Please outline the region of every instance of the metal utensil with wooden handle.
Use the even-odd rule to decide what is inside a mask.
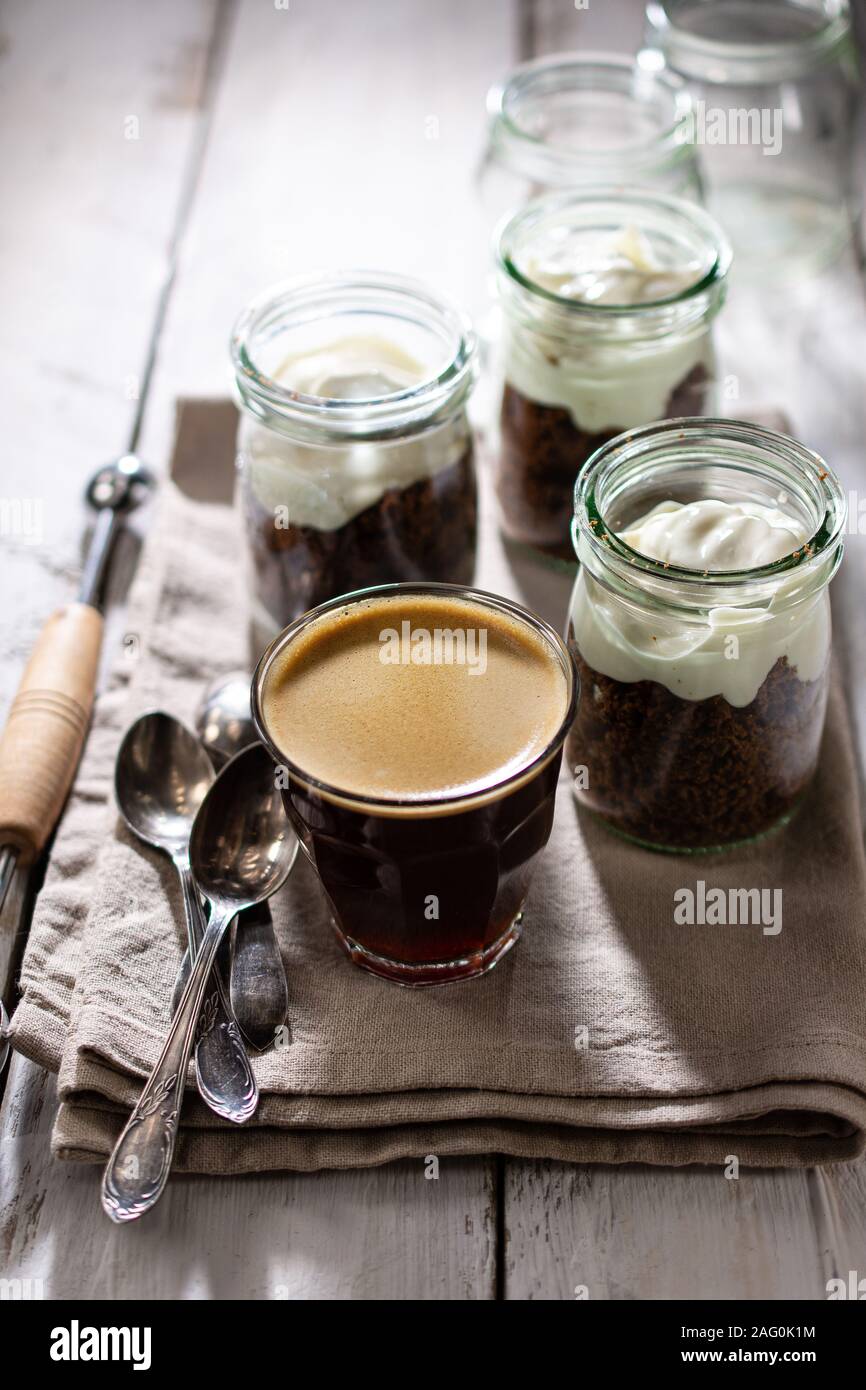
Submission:
[[[0,746],[0,909],[17,866],[27,867],[42,851],[61,813],[78,764],[90,718],[96,683],[104,621],[97,606],[110,553],[124,514],[132,510],[153,480],[135,455],[127,454],[99,470],[90,482],[86,496],[98,514],[77,601],[63,607],[48,620],[29,659],[10,710]]]

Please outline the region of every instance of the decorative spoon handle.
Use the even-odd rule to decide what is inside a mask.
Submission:
[[[108,1162],[102,1182],[102,1206],[112,1220],[121,1223],[138,1218],[157,1202],[165,1186],[173,1159],[186,1075],[195,1029],[214,959],[221,939],[234,915],[234,909],[214,907],[177,1012],[172,1021],[163,1050],[121,1135]]]
[[[219,970],[215,966],[209,973],[194,1043],[195,1067],[199,1092],[210,1108],[222,1117],[236,1123],[243,1123],[254,1113],[258,1100],[257,1086],[236,1020],[225,994]],[[197,956],[206,928],[206,921],[197,889],[190,870],[188,858],[177,856],[174,860],[182,885],[184,906],[189,932],[191,953]]]

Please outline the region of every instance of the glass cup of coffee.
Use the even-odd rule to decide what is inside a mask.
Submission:
[[[275,760],[286,810],[324,889],[340,942],[356,964],[378,976],[409,985],[428,985],[470,978],[490,970],[520,938],[523,909],[535,861],[550,835],[563,744],[575,711],[577,683],[572,657],[558,633],[523,607],[491,593],[447,584],[405,583],[363,589],[315,607],[284,630],[266,650],[253,677],[252,708],[259,735]]]

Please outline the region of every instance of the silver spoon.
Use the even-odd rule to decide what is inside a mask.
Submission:
[[[195,716],[195,728],[213,763],[218,769],[244,748],[259,741],[251,713],[251,674],[245,671],[234,671],[216,679],[205,690]]]
[[[234,950],[230,955],[230,998],[235,1017],[245,1039],[254,1050],[261,1052],[273,1043],[288,1014],[288,995],[285,971],[268,903],[264,902],[244,913],[237,921],[234,934]],[[217,679],[206,689],[195,718],[196,730],[217,770],[240,750],[258,741],[250,706],[251,675],[244,671],[235,671]]]
[[[210,919],[162,1053],[110,1157],[102,1182],[102,1205],[113,1221],[120,1223],[137,1218],[153,1206],[164,1189],[172,1164],[192,1039],[219,943],[237,913],[268,898],[284,884],[297,855],[297,840],[290,830],[276,785],[274,764],[262,745],[254,745],[230,761],[207,792],[195,817],[190,842],[190,857],[196,883],[210,902]]]
[[[188,939],[188,955],[194,958],[206,927],[203,912],[190,871],[189,842],[194,818],[215,776],[209,760],[194,734],[175,718],[160,711],[142,715],[128,730],[118,752],[115,769],[116,801],[126,824],[141,841],[170,856],[181,882]],[[240,1123],[247,1119],[257,1105],[257,1088],[239,1032],[224,993],[218,970],[211,973],[205,1015],[211,1026],[202,1025],[196,1044],[195,1061],[198,1086],[203,1099],[219,1116]]]

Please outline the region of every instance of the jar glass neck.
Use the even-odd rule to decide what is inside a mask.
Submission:
[[[512,168],[535,180],[556,185],[611,177],[611,169],[620,174],[646,175],[694,158],[691,99],[682,81],[670,73],[641,67],[639,63],[607,56],[567,54],[522,65],[488,94],[488,110],[492,123],[491,144]]]
[[[713,609],[733,607],[792,606],[810,600],[832,577],[842,557],[846,504],[840,482],[820,457],[787,437],[745,422],[705,419],[667,421],[623,434],[600,449],[586,465],[576,484],[573,538],[578,558],[603,584],[625,596],[636,594],[663,610],[699,617]],[[797,550],[772,563],[744,570],[698,571],[655,561],[634,551],[622,538],[622,533],[661,501],[691,502],[704,498],[732,502],[748,502],[783,510],[797,521],[807,539]]]
[[[238,398],[248,414],[280,432],[333,442],[392,438],[447,422],[463,406],[478,376],[477,342],[470,324],[463,314],[410,279],[372,272],[305,278],[274,289],[246,309],[235,325],[231,345]],[[347,394],[307,394],[285,378],[282,365],[323,354],[338,356],[347,346],[355,358],[362,344],[362,377]],[[379,395],[364,388],[363,345],[375,355],[384,345],[412,364],[409,383],[392,389],[378,384]]]
[[[660,49],[668,66],[683,77],[713,85],[758,85],[795,79],[813,73],[818,65],[835,59],[853,47],[848,0],[747,0],[701,0],[651,0],[647,7],[647,43]]]
[[[651,341],[673,333],[692,331],[712,320],[724,300],[732,249],[718,224],[702,209],[678,197],[647,192],[625,194],[611,185],[596,185],[577,191],[553,194],[534,200],[498,228],[494,245],[499,290],[506,311],[524,327],[565,340],[580,336],[613,341]],[[573,256],[578,272],[593,265],[593,257],[600,255],[602,264],[625,235],[637,239],[658,262],[651,274],[673,270],[685,276],[685,286],[662,297],[622,303],[589,301],[551,290],[533,277],[533,261],[554,251],[561,258]]]
[[[506,312],[520,327],[566,343],[581,338],[600,343],[627,343],[636,346],[677,335],[700,331],[710,324],[724,303],[726,284],[719,279],[704,290],[675,303],[658,306],[638,305],[611,312],[588,305],[557,302],[522,283],[506,267],[501,267],[498,276],[499,296]]]

